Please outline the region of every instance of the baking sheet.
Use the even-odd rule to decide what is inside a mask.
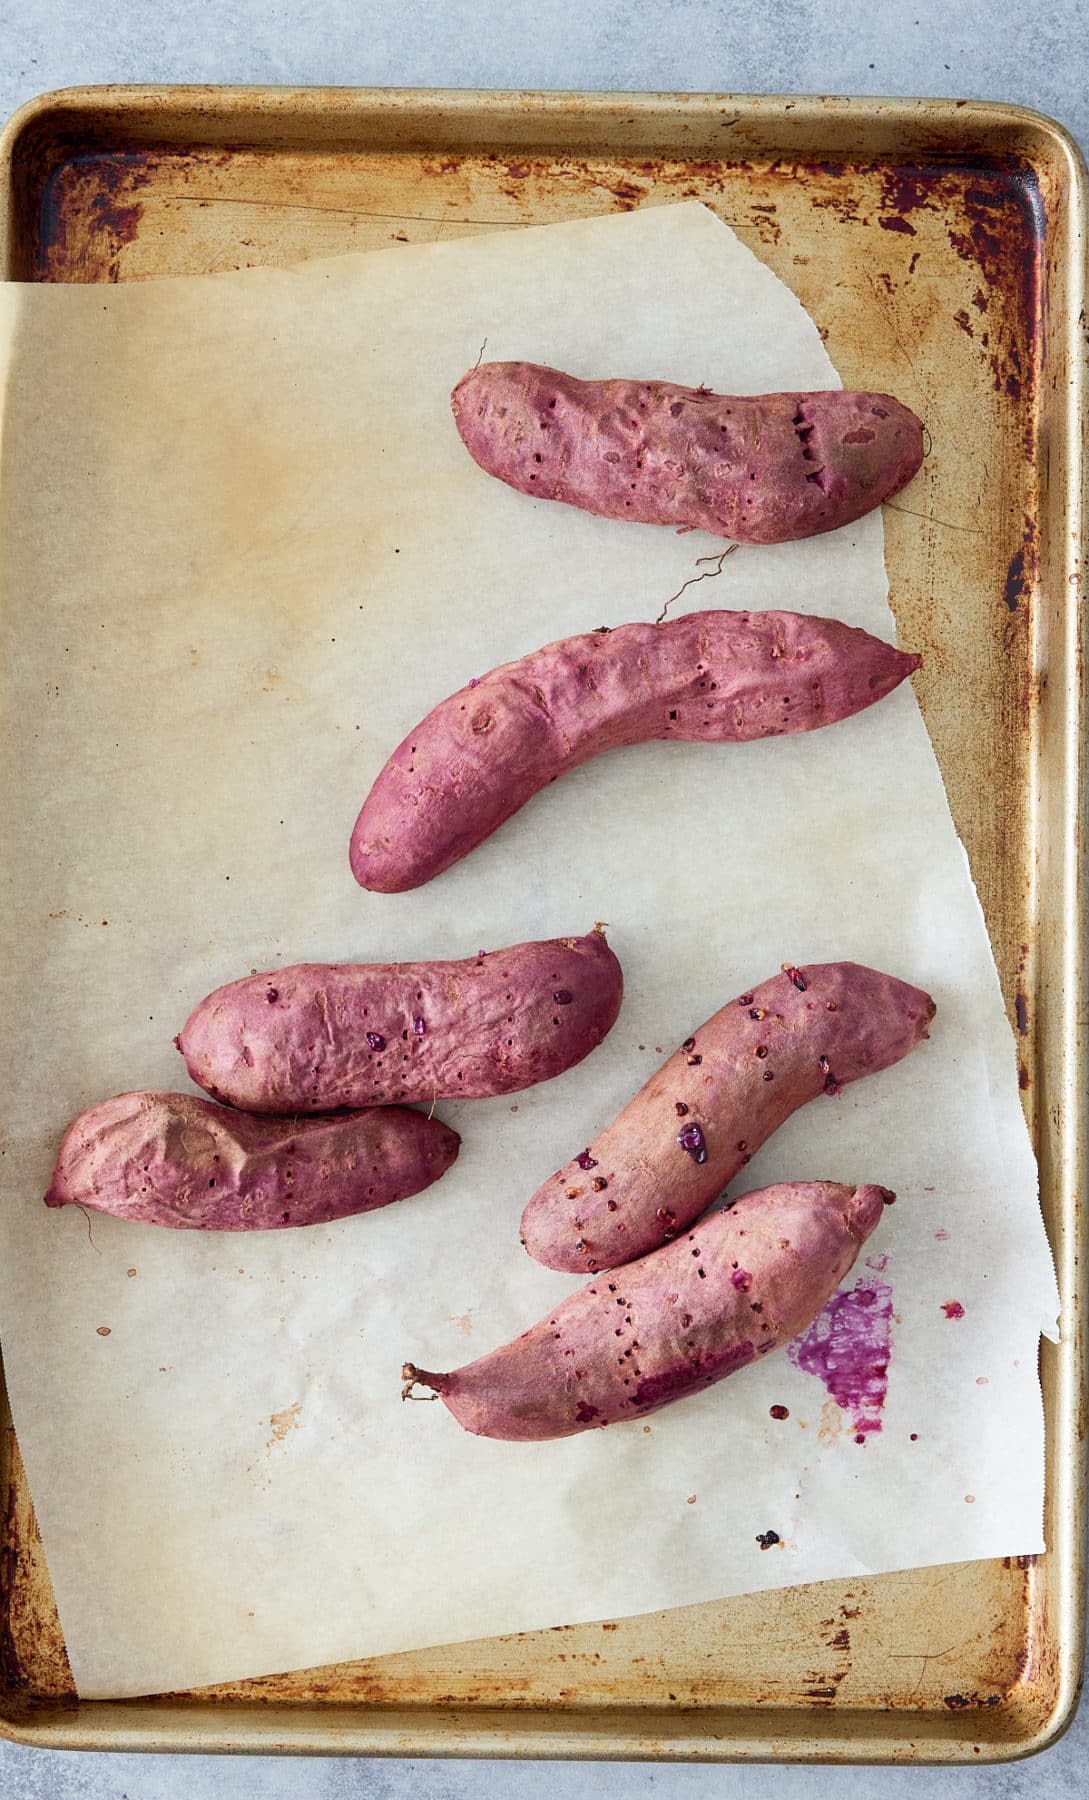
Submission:
[[[80,1692],[136,1692],[535,1625],[642,1610],[819,1576],[1041,1549],[1042,1443],[1035,1340],[1056,1309],[1009,1037],[984,934],[924,730],[910,694],[813,738],[728,751],[651,745],[572,775],[432,889],[390,900],[356,890],[345,867],[346,835],[366,784],[411,720],[466,675],[563,632],[655,613],[714,544],[534,505],[484,479],[460,450],[446,404],[448,388],[475,356],[533,355],[583,372],[626,367],[739,390],[828,384],[831,366],[798,303],[701,207],[681,207],[376,258],[129,290],[7,290],[11,348],[3,475],[9,744],[3,855],[25,952],[7,980],[4,1342],[13,1402]],[[571,1284],[523,1258],[515,1231],[525,1196],[611,1113],[689,1027],[780,960],[868,959],[932,988],[941,1008],[932,1041],[906,1065],[792,1121],[747,1171],[752,1183],[799,1174],[882,1180],[901,1194],[880,1233],[898,1320],[884,1432],[861,1448],[828,1426],[820,1387],[784,1359],[633,1429],[528,1450],[466,1439],[438,1407],[399,1407],[394,1377],[405,1354],[431,1367],[466,1358],[525,1325]],[[59,1129],[79,1107],[122,1086],[183,1084],[168,1038],[201,992],[243,970],[303,957],[450,955],[606,917],[629,983],[613,1037],[583,1068],[516,1100],[442,1109],[468,1140],[456,1171],[428,1195],[367,1219],[263,1241],[193,1240],[39,1210]],[[890,633],[877,519],[812,544],[738,552],[678,604],[796,604]],[[772,1526],[785,1546],[764,1555],[754,1536]]]

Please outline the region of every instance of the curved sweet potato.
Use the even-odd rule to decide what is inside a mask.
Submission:
[[[537,1260],[557,1270],[592,1272],[625,1264],[686,1231],[771,1135],[802,1104],[898,1062],[924,1038],[936,1007],[927,994],[883,973],[849,962],[785,969],[725,1007],[696,1031],[585,1150],[541,1187],[527,1205],[520,1224],[524,1245]]]
[[[353,874],[363,888],[393,893],[419,886],[467,854],[553,779],[604,751],[649,740],[735,742],[806,731],[850,717],[885,696],[916,669],[920,659],[839,621],[783,611],[749,612],[707,611],[658,624],[636,623],[564,639],[492,671],[444,701],[410,732],[379,774],[353,826],[349,855]]]
[[[582,937],[530,942],[460,961],[371,965],[302,964],[231,982],[199,1003],[176,1040],[193,1080],[218,1099],[258,1113],[324,1112],[399,1102],[432,1102],[438,1097],[477,1098],[513,1092],[558,1075],[583,1059],[611,1029],[622,1003],[623,979],[620,965],[599,928]]]
[[[554,1438],[637,1418],[716,1382],[797,1335],[811,1322],[845,1276],[893,1195],[878,1186],[855,1188],[829,1183],[786,1183],[743,1195],[730,1210],[703,1220],[693,1232],[609,1277],[601,1276],[559,1304],[548,1316],[509,1344],[451,1373],[434,1374],[404,1365],[405,1398],[416,1383],[431,1387],[466,1431],[494,1438],[525,1441]]]
[[[917,473],[924,451],[921,422],[906,406],[889,395],[836,390],[737,397],[655,381],[583,381],[534,363],[485,363],[465,374],[452,393],[457,430],[480,467],[527,495],[561,501],[608,518],[701,529],[739,542],[774,543],[804,538],[849,524],[896,493]]]
[[[66,1132],[44,1203],[56,1207],[74,1203],[127,1219],[169,1227],[222,1231],[269,1229],[322,1223],[378,1208],[421,1191],[444,1174],[457,1156],[460,1138],[440,1121],[399,1106],[333,1118],[290,1120],[254,1118],[186,1093],[156,1091],[121,1094],[82,1113]]]

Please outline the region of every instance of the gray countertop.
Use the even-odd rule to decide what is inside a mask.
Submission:
[[[834,0],[534,0],[532,7],[501,0],[315,0],[293,6],[270,0],[141,0],[2,0],[0,10],[0,114],[45,90],[78,83],[181,82],[651,89],[966,96],[1017,102],[1055,116],[1089,146],[1089,4],[1071,0]],[[903,1794],[922,1800],[1014,1800],[1021,1795],[1068,1800],[1089,1790],[1089,1707],[1084,1706],[1062,1742],[1029,1763],[966,1770],[443,1762],[72,1755],[32,1751],[0,1741],[0,1795],[6,1800],[271,1800],[304,1795],[310,1800],[469,1800],[655,1800],[737,1796],[745,1800],[890,1800]]]

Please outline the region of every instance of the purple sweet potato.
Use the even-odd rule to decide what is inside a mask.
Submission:
[[[883,973],[849,962],[785,969],[723,1008],[686,1040],[610,1125],[532,1197],[520,1223],[524,1245],[537,1260],[556,1270],[593,1272],[622,1265],[683,1234],[774,1132],[802,1104],[898,1062],[924,1038],[936,1007],[927,994]]]
[[[794,1337],[813,1320],[840,1283],[894,1195],[876,1185],[856,1188],[820,1182],[781,1184],[743,1195],[728,1212],[715,1213],[682,1238],[608,1277],[603,1275],[557,1305],[548,1316],[509,1344],[449,1373],[428,1373],[406,1363],[404,1396],[417,1384],[431,1387],[466,1431],[494,1438],[523,1441],[555,1438],[635,1418],[707,1387]]]
[[[636,623],[564,639],[492,671],[444,701],[410,732],[381,771],[357,818],[350,844],[351,870],[363,888],[395,893],[419,886],[466,855],[551,781],[602,752],[648,740],[735,742],[806,731],[847,718],[881,699],[914,671],[921,659],[835,620],[783,611],[750,612],[707,611],[660,623]]]
[[[583,381],[538,364],[484,363],[461,378],[451,397],[457,428],[471,455],[484,470],[529,496],[557,500],[605,517],[680,527],[695,527],[739,542],[774,543],[804,538],[849,524],[899,491],[917,473],[924,451],[921,421],[902,403],[888,395],[838,390],[739,397],[657,381]]]
[[[186,1093],[156,1091],[121,1094],[82,1113],[65,1134],[45,1202],[55,1208],[72,1202],[123,1218],[168,1227],[231,1232],[317,1224],[376,1209],[421,1191],[442,1176],[457,1157],[460,1137],[440,1121],[400,1106],[329,1118],[295,1120],[255,1118]]]
[[[606,1036],[620,1011],[623,972],[600,927],[582,937],[530,942],[460,961],[369,965],[300,964],[267,974],[243,978],[218,989],[197,1006],[176,1041],[193,1080],[216,1098],[257,1113],[321,1112],[449,1097],[477,1098],[510,1093],[551,1078],[579,1062]]]

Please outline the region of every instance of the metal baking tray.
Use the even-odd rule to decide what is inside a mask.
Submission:
[[[925,653],[917,690],[979,889],[1020,1051],[1022,1093],[1040,1160],[1043,1203],[1061,1278],[1065,1338],[1041,1354],[1048,1441],[1047,1556],[958,1565],[765,1593],[646,1617],[526,1634],[123,1703],[77,1701],[9,1413],[0,1418],[0,1489],[7,1501],[0,1583],[0,1731],[51,1748],[284,1751],[553,1757],[968,1762],[1023,1756],[1055,1739],[1076,1707],[1084,1621],[1086,1001],[1082,759],[1086,700],[1080,567],[1085,445],[1086,174],[1071,138],[1049,120],[1012,107],[971,102],[734,96],[118,87],[68,90],[33,101],[11,120],[0,142],[0,250],[7,279],[104,282],[213,271],[540,223],[693,197],[707,202],[799,294],[848,385],[895,391],[940,428],[919,479],[885,511],[892,600],[905,639]]]

